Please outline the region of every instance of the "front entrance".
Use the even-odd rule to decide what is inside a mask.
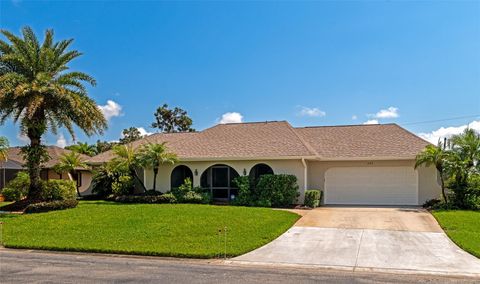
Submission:
[[[214,200],[223,201],[229,201],[235,198],[238,193],[238,189],[233,181],[233,180],[240,175],[232,168],[226,165],[215,165],[210,167],[204,171],[201,177],[201,187],[204,188],[210,189],[210,191]]]

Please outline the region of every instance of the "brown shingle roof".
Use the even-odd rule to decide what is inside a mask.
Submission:
[[[131,143],[134,148],[149,142],[154,143],[166,142],[169,150],[177,154],[180,159],[197,159],[201,160],[216,159],[282,158],[303,157],[314,157],[320,159],[340,159],[375,158],[411,159],[426,146],[427,142],[395,124],[373,125],[336,126],[294,128],[286,121],[239,123],[231,124],[220,124],[200,132],[186,133],[165,133],[155,134]],[[113,151],[108,151],[89,159],[89,163],[102,163],[108,161],[114,157]]]
[[[378,158],[385,158],[408,159],[413,158],[430,143],[411,133],[395,124],[378,124],[376,125],[329,126],[296,128],[296,130],[304,139],[309,144],[315,149],[321,159],[334,159],[338,160],[345,159]]]
[[[60,157],[61,157],[63,153],[69,153],[72,151],[55,146],[47,146],[46,149],[51,159],[42,166],[44,168],[52,168],[60,161]],[[8,159],[19,163],[23,165],[24,163],[23,155],[22,155],[20,147],[10,147],[7,151],[7,155]],[[83,161],[87,161],[90,157],[89,157],[85,155],[81,154],[81,158]]]

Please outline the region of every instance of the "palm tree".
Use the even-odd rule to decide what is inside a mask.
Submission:
[[[110,162],[110,166],[114,169],[118,171],[128,172],[142,187],[145,192],[146,188],[143,182],[140,178],[137,173],[137,168],[141,167],[141,162],[139,158],[138,153],[131,145],[115,145],[112,150],[116,156]]]
[[[66,173],[68,174],[69,179],[73,181],[73,177],[76,177],[77,171],[79,169],[88,169],[88,166],[82,159],[80,154],[72,151],[68,153],[63,153],[60,158],[60,161],[54,166],[54,170],[59,174]],[[79,190],[77,182],[76,187],[78,196],[81,196]]]
[[[480,160],[480,134],[475,131],[475,130],[467,128],[463,133],[456,135],[452,136],[450,140],[452,151],[455,155],[457,163],[458,168],[457,166],[456,177],[464,181],[467,179],[468,175],[477,169],[478,164]]]
[[[77,144],[71,145],[64,148],[81,154],[83,154],[89,156],[93,156],[97,154],[96,148],[95,145],[91,145],[87,143],[78,142]]]
[[[149,167],[153,169],[154,176],[153,183],[153,190],[157,189],[156,188],[156,179],[158,172],[160,164],[172,164],[172,165],[178,161],[176,154],[167,151],[167,147],[165,142],[160,144],[150,143],[146,144],[142,147],[140,151],[140,155],[141,165],[145,167]]]
[[[415,169],[420,166],[423,165],[429,166],[434,165],[440,175],[441,179],[441,185],[442,195],[445,202],[447,202],[447,197],[445,191],[445,184],[444,180],[445,176],[445,168],[449,154],[445,149],[443,143],[439,141],[437,146],[431,145],[427,145],[425,149],[420,153],[416,156]]]
[[[6,161],[8,157],[7,155],[7,151],[9,146],[8,140],[6,137],[0,136],[0,161]]]
[[[15,123],[19,122],[21,132],[29,138],[30,142],[22,151],[25,157],[27,167],[30,177],[30,185],[27,198],[32,201],[41,199],[40,169],[42,163],[49,159],[41,140],[42,135],[50,130],[55,134],[60,127],[66,128],[73,138],[75,138],[74,127],[76,125],[89,136],[96,134],[102,134],[107,125],[105,118],[95,102],[88,95],[86,84],[95,85],[95,80],[87,74],[69,70],[68,64],[82,54],[76,50],[66,51],[73,41],[72,39],[55,42],[53,30],[46,30],[44,40],[41,45],[31,27],[24,27],[21,38],[5,30],[0,31],[9,41],[0,40],[0,124],[4,123],[8,118],[12,118]]]

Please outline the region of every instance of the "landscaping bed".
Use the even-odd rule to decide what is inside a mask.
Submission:
[[[218,232],[227,226],[226,255],[230,257],[240,255],[266,244],[282,234],[296,222],[299,216],[289,212],[264,208],[256,208],[186,204],[124,204],[102,201],[81,201],[77,208],[46,213],[14,216],[10,215],[0,215],[0,221],[4,221],[4,246],[11,248],[22,248],[132,254],[202,258],[212,258],[225,255],[225,235]]]
[[[440,210],[438,211],[433,211],[432,213],[446,233],[458,246],[475,256],[480,258],[480,211],[454,210]]]

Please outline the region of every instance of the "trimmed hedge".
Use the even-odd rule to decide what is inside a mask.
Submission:
[[[42,192],[41,196],[42,200],[49,201],[60,201],[67,200],[76,199],[77,195],[76,189],[76,185],[74,181],[66,180],[49,180],[42,183]]]
[[[310,207],[310,208],[314,208],[319,206],[322,194],[323,193],[319,190],[306,190],[305,192],[305,196],[304,205]]]
[[[1,192],[4,197],[6,201],[18,201],[24,199],[27,195],[30,183],[29,177],[28,173],[24,172],[18,172],[15,178],[11,180]]]
[[[78,201],[74,199],[73,199],[68,200],[55,201],[47,202],[43,202],[39,203],[31,204],[26,208],[24,212],[27,213],[40,213],[57,210],[62,210],[71,208],[75,208],[78,204]]]
[[[287,207],[295,204],[299,195],[297,181],[297,177],[293,175],[281,174],[267,174],[261,176],[255,190],[255,199],[254,206],[265,207]]]
[[[138,203],[157,204],[172,203],[176,203],[177,201],[176,197],[172,194],[170,193],[166,193],[162,195],[126,195],[122,196],[114,197],[113,201],[121,203]]]

